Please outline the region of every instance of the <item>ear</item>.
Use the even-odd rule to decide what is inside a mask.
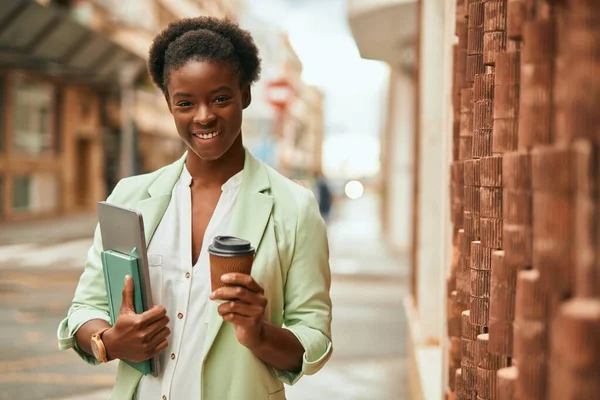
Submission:
[[[242,88],[242,101],[243,109],[246,109],[251,103],[252,98],[251,93],[251,89],[249,84],[245,84]]]

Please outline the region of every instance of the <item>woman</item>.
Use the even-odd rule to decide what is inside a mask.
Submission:
[[[61,349],[73,348],[87,361],[93,364],[117,359],[138,362],[159,354],[162,366],[159,376],[144,376],[124,362],[120,362],[112,399],[228,400],[285,399],[283,383],[294,384],[302,375],[316,373],[330,357],[332,350],[330,330],[331,321],[330,278],[326,232],[313,194],[288,180],[260,162],[243,148],[241,131],[242,111],[251,103],[251,84],[258,79],[260,68],[258,51],[249,33],[227,20],[202,17],[173,22],[155,38],[149,54],[149,71],[156,85],[163,91],[178,132],[189,150],[180,160],[153,173],[123,179],[107,201],[142,211],[146,227],[151,280],[155,307],[139,315],[132,310],[132,281],[127,279],[123,292],[123,305],[114,327],[110,325],[100,257],[102,246],[98,230],[67,317],[57,330]],[[211,293],[207,250],[214,237],[220,235],[233,235],[249,240],[257,250],[251,275],[226,273],[221,280],[239,286],[221,288]],[[92,341],[106,350],[92,357]]]

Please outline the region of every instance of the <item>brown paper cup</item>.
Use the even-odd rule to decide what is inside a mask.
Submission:
[[[229,273],[238,273],[250,275],[255,252],[255,250],[248,241],[238,238],[230,236],[216,236],[208,249],[210,264],[211,286],[213,292],[220,287],[229,286],[235,286],[235,285],[223,283],[221,280],[222,275]]]
[[[212,291],[225,286],[236,286],[231,284],[226,284],[221,281],[221,276],[228,273],[240,273],[250,275],[254,256],[252,254],[241,256],[226,257],[210,254],[209,255],[210,261],[211,285]]]

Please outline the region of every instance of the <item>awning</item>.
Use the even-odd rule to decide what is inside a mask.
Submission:
[[[417,20],[417,0],[347,0],[349,25],[362,58],[384,61],[395,67],[407,70],[414,68],[415,58],[415,48],[418,22]]]
[[[0,5],[0,66],[39,71],[48,75],[95,83],[111,83],[118,84],[118,74],[120,66],[125,62],[144,62],[140,58],[118,46],[103,35],[74,21],[66,11],[52,7],[47,7],[30,0],[1,0]]]

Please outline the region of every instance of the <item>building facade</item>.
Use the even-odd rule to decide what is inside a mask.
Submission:
[[[66,2],[50,2],[46,5],[31,1],[4,1],[0,6],[0,45],[2,49],[0,59],[0,219],[14,220],[36,218],[93,209],[96,200],[105,196],[106,188],[103,143],[107,121],[103,106],[107,95],[117,78],[119,63],[136,57],[131,53],[90,29],[72,20]]]
[[[253,104],[245,111],[243,129],[245,145],[263,161],[275,168],[284,175],[297,180],[311,180],[321,169],[321,158],[324,126],[323,109],[323,94],[318,88],[306,84],[302,79],[302,63],[284,31],[248,12],[241,11],[240,24],[252,33],[259,49],[262,61],[261,79],[253,87]]]

